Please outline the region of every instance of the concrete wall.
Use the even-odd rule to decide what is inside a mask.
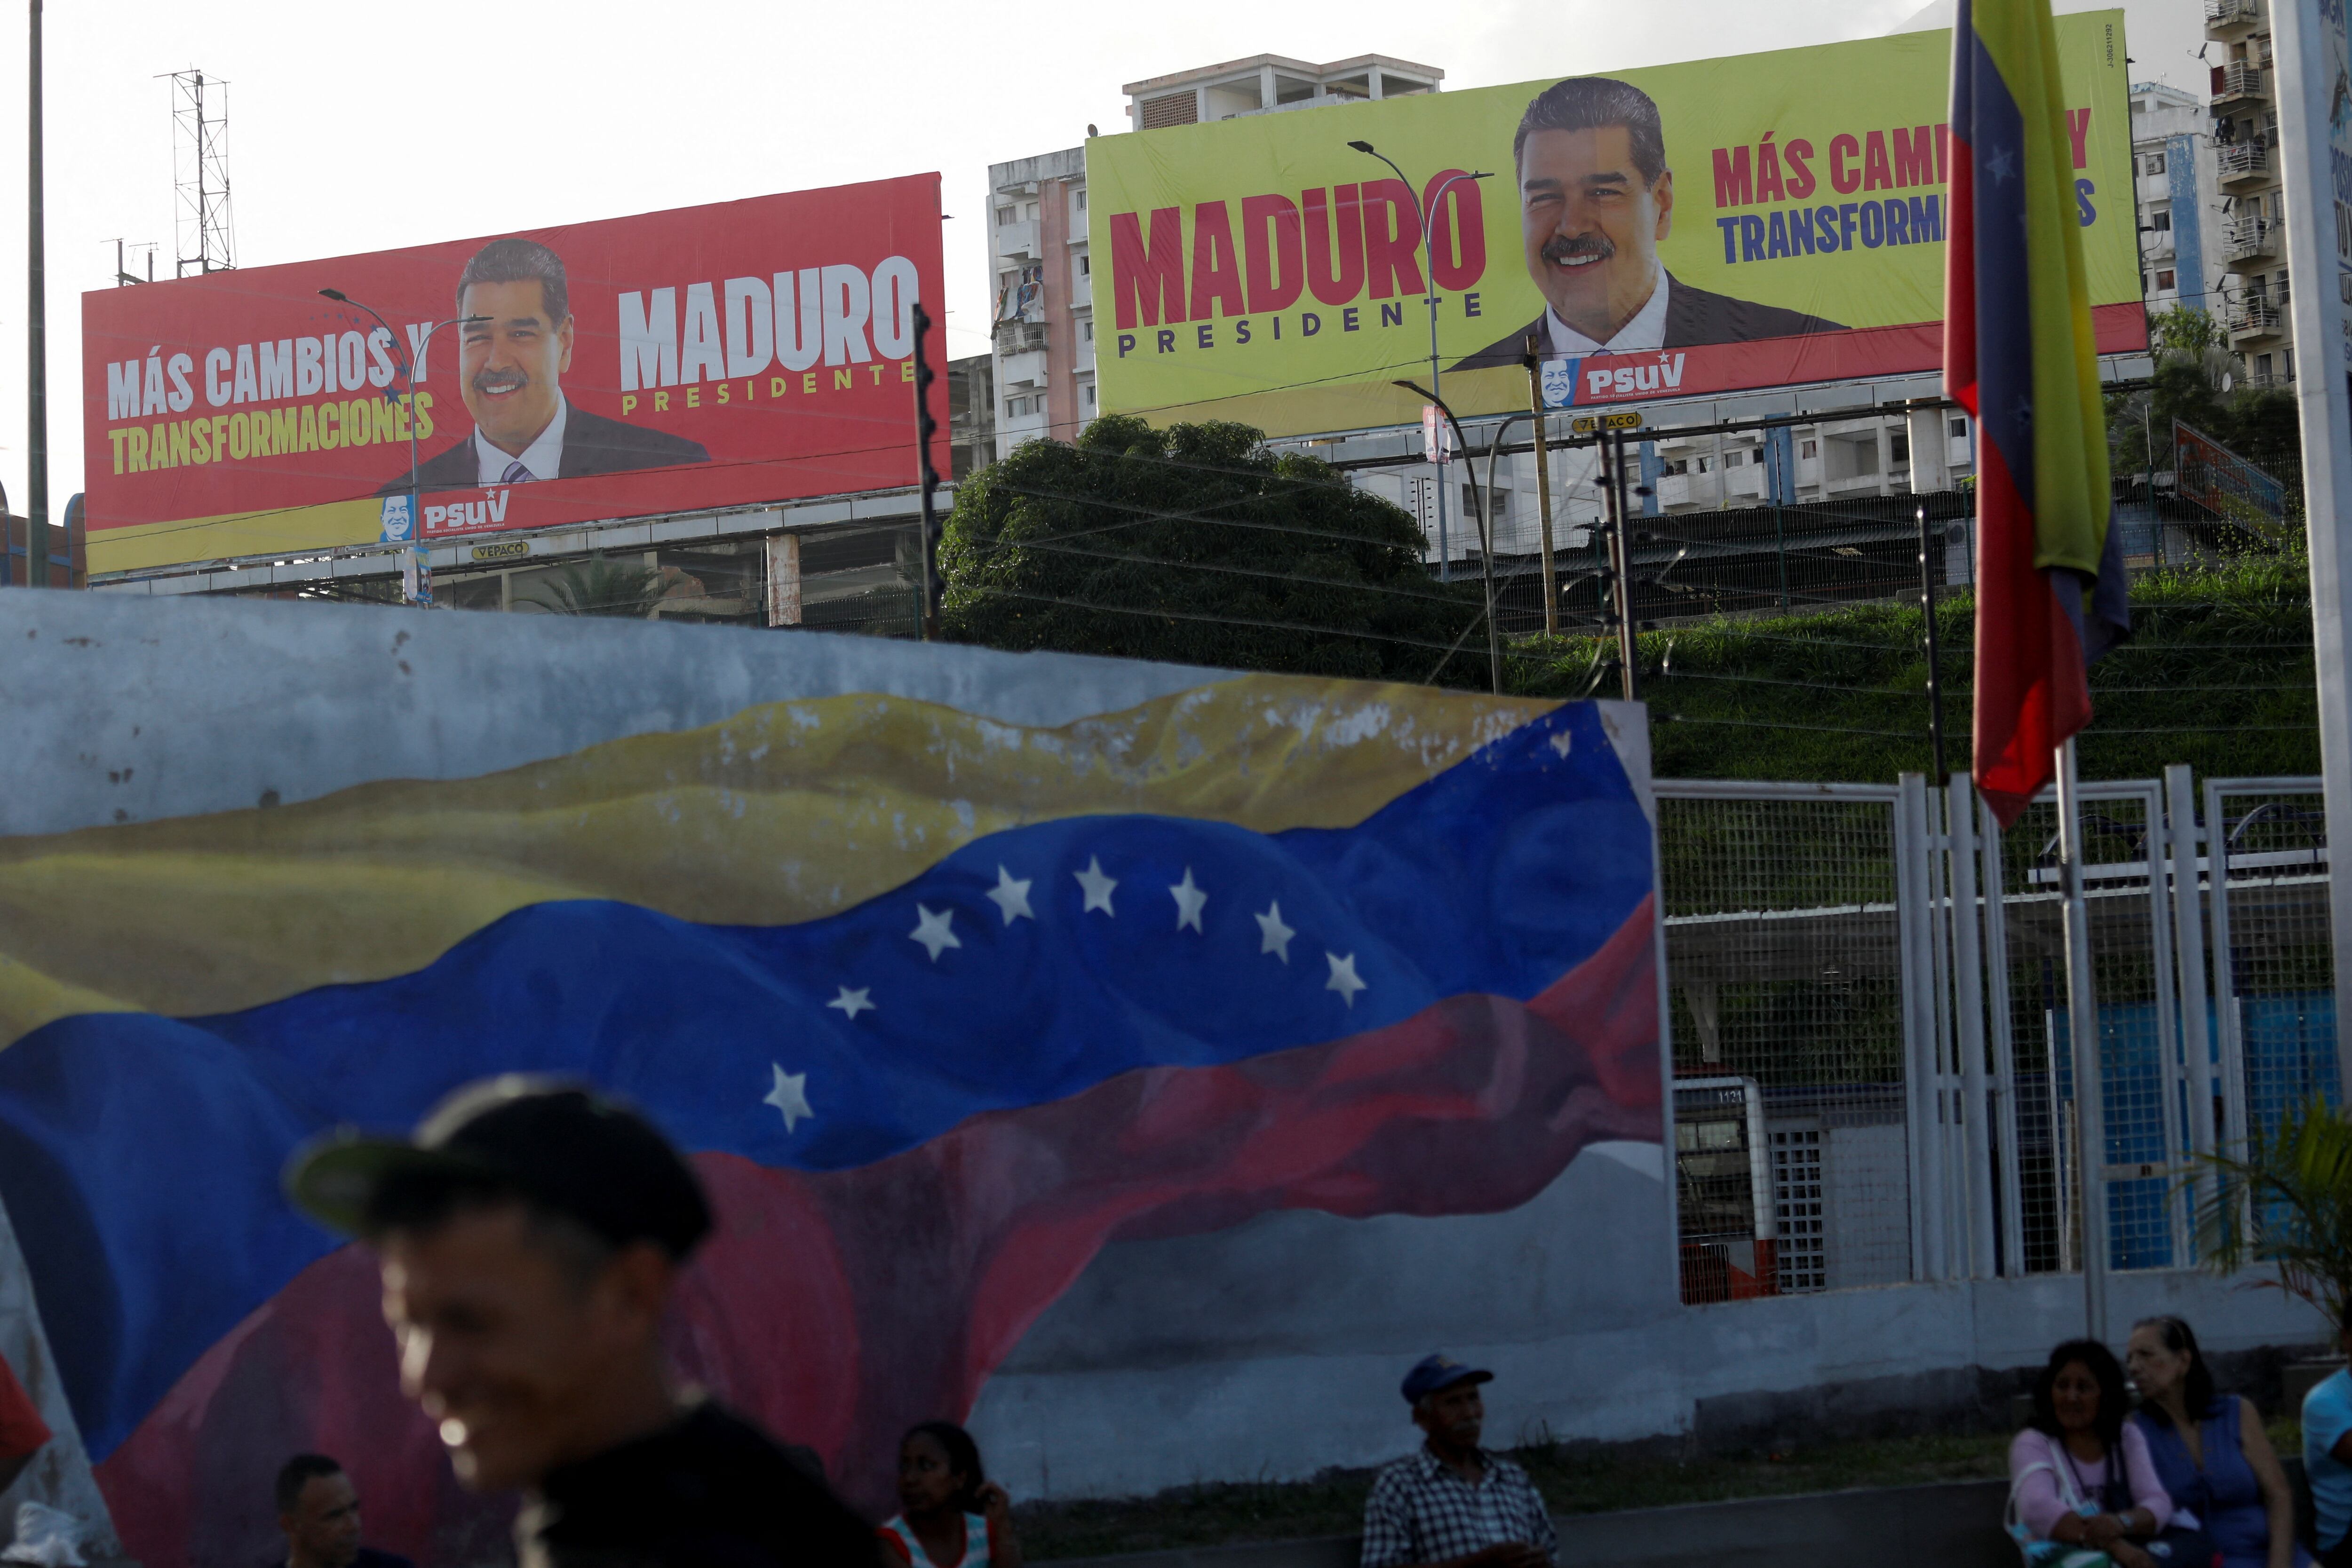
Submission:
[[[971,1423],[998,1470],[1020,1495],[1130,1495],[1210,1479],[1304,1479],[1323,1467],[1377,1465],[1418,1440],[1395,1385],[1405,1365],[1433,1346],[1388,1311],[1395,1298],[1422,1296],[1420,1324],[1452,1320],[1444,1349],[1497,1372],[1486,1397],[1490,1438],[1632,1439],[1675,1435],[1713,1450],[1870,1434],[2003,1425],[2019,1373],[2085,1328],[2079,1276],[1897,1285],[1691,1307],[1658,1298],[1640,1238],[1602,1234],[1638,1224],[1641,1188],[1588,1151],[1543,1197],[1514,1215],[1444,1223],[1475,1232],[1476,1263],[1393,1220],[1369,1238],[1326,1216],[1293,1215],[1193,1244],[1127,1244],[1108,1249],[988,1385]],[[2326,1337],[2319,1315],[2280,1293],[2184,1270],[2111,1278],[2108,1341],[2119,1345],[2134,1320],[2164,1312],[2185,1317],[2213,1353],[2317,1343]],[[1266,1310],[1252,1283],[1271,1254],[1307,1259],[1326,1289]],[[1398,1280],[1394,1297],[1361,1299],[1367,1280]],[[1324,1326],[1312,1344],[1297,1330],[1316,1313]]]
[[[250,601],[142,601],[100,595],[0,589],[0,666],[16,674],[5,694],[9,742],[0,747],[0,834],[24,834],[298,801],[374,779],[471,778],[624,737],[697,727],[778,697],[884,690],[1021,724],[1058,725],[1219,679],[1222,672],[1116,660],[958,650],[950,659],[914,643],[559,617],[523,617]]]
[[[1817,1494],[1593,1514],[1555,1516],[1562,1563],[1606,1563],[1619,1568],[1711,1568],[1733,1561],[1747,1568],[1873,1568],[1897,1557],[1909,1568],[2014,1568],[2018,1552],[2000,1525],[2008,1489],[2000,1480]],[[1360,1541],[1350,1536],[1225,1548],[1177,1551],[1066,1562],[1059,1568],[1354,1568],[1360,1560]]]
[[[1021,1495],[1136,1492],[1205,1479],[1291,1476],[1390,1458],[1412,1441],[1395,1385],[1409,1362],[1439,1346],[1495,1367],[1492,1430],[1614,1440],[1671,1435],[1729,1443],[1780,1430],[1930,1423],[1981,1409],[1987,1372],[2027,1366],[2083,1323],[2079,1283],[2070,1279],[1892,1286],[1691,1309],[1676,1301],[1667,1195],[1656,1145],[1590,1148],[1539,1197],[1511,1213],[1436,1219],[1276,1213],[1208,1237],[1112,1244],[1039,1320],[982,1394],[972,1420],[997,1469]],[[0,591],[10,744],[0,749],[0,833],[19,834],[299,800],[373,779],[478,776],[624,736],[700,726],[778,696],[888,689],[1020,723],[1058,724],[1219,678],[1217,673],[1111,661],[938,650],[856,638],[283,603],[160,602]],[[2147,1312],[2180,1312],[2218,1352],[2319,1340],[2318,1322],[2276,1293],[2236,1291],[2193,1274],[2116,1280],[2110,1338]],[[0,1350],[40,1382],[37,1342],[11,1338],[7,1260],[0,1255]]]

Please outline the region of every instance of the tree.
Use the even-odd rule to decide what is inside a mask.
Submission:
[[[2244,386],[2244,369],[2229,350],[2222,325],[2207,312],[2176,305],[2148,318],[2155,368],[2146,387],[2107,394],[2111,469],[2119,479],[2132,481],[2148,470],[2171,468],[2172,425],[2176,420],[2193,427],[2273,474],[2288,477],[2299,472],[2300,440],[2295,399],[2289,392]]]
[[[2200,1252],[2208,1268],[2225,1276],[2251,1263],[2270,1265],[2276,1272],[2275,1287],[2314,1304],[2332,1324],[2340,1322],[2352,1292],[2352,1120],[2315,1096],[2300,1107],[2290,1107],[2270,1132],[2255,1130],[2242,1155],[2210,1155],[2200,1158],[2211,1187],[2200,1210]]]
[[[1423,563],[1423,538],[1411,516],[1311,456],[1266,452],[1262,432],[1234,423],[1179,424],[1160,431],[1132,416],[1096,420],[1074,444],[1034,440],[961,484],[940,550],[944,628],[950,638],[1013,650],[1050,649],[1241,668],[1483,686],[1486,674],[1479,585],[1434,582]]]
[[[563,568],[525,591],[525,601],[551,613],[647,618],[669,587],[660,569],[614,561],[598,555]]]

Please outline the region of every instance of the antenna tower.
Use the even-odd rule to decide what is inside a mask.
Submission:
[[[232,214],[225,144],[228,83],[194,68],[170,74],[173,98],[175,186],[177,193],[176,277],[235,267]]]

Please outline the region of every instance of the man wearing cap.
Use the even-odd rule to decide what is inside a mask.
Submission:
[[[1366,1505],[1361,1568],[1402,1568],[1412,1563],[1450,1568],[1552,1568],[1559,1542],[1548,1509],[1522,1468],[1480,1448],[1484,1403],[1478,1388],[1494,1375],[1435,1353],[1413,1365],[1401,1389],[1426,1438],[1420,1449],[1382,1468]]]
[[[524,1490],[515,1531],[522,1568],[780,1568],[803,1563],[877,1568],[873,1531],[759,1430],[705,1398],[673,1387],[659,1348],[658,1325],[682,1265],[712,1225],[700,1184],[664,1137],[638,1114],[586,1089],[512,1074],[459,1090],[435,1108],[408,1140],[333,1134],[297,1155],[287,1175],[290,1194],[313,1217],[365,1240],[380,1256],[385,1316],[396,1340],[404,1389],[436,1424],[460,1480],[475,1490]]]

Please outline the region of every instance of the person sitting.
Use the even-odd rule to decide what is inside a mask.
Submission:
[[[1417,1451],[1381,1469],[1366,1502],[1360,1568],[1403,1568],[1409,1564],[1437,1564],[1446,1568],[1553,1568],[1559,1550],[1556,1530],[1543,1499],[1521,1467],[1481,1448],[1484,1401],[1478,1388],[1494,1375],[1435,1353],[1412,1367],[1401,1388],[1426,1440]]]
[[[898,1486],[903,1511],[884,1523],[879,1531],[888,1560],[914,1568],[1021,1568],[1022,1555],[1010,1516],[1009,1496],[1001,1485],[986,1480],[977,1444],[962,1427],[941,1420],[918,1424],[902,1437]]]
[[[268,1568],[412,1568],[409,1559],[362,1546],[360,1500],[354,1486],[338,1461],[323,1454],[309,1453],[293,1456],[280,1468],[274,1486],[279,1528],[286,1539],[285,1551]]]
[[[2145,1437],[2158,1480],[2177,1508],[2194,1515],[2221,1552],[2223,1568],[2295,1568],[2311,1561],[2294,1542],[2294,1503],[2288,1481],[2253,1406],[2242,1396],[2219,1395],[2190,1326],[2178,1317],[2147,1318],[2134,1326],[2127,1345],[2126,1364],[2143,1403],[2131,1420]]]
[[[2352,1374],[2340,1369],[2315,1385],[2305,1396],[2301,1413],[2305,1471],[2314,1503],[2315,1543],[2324,1568],[2352,1568]],[[2352,1303],[2347,1303],[2339,1328],[2339,1345],[2352,1355]]]
[[[2053,1351],[2033,1388],[2034,1419],[2012,1442],[2010,1457],[2012,1509],[2028,1539],[2104,1551],[2119,1568],[2153,1568],[2154,1557],[2137,1543],[2159,1533],[2171,1520],[2174,1504],[2157,1479],[2143,1431],[2126,1421],[2127,1401],[2123,1371],[2110,1351],[2093,1340],[2063,1342]]]

